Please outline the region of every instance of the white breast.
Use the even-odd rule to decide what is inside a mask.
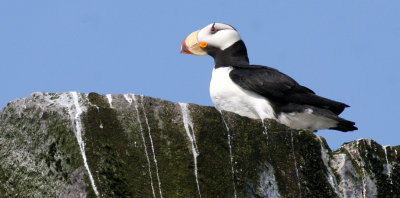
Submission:
[[[210,95],[213,102],[216,108],[221,111],[222,110],[233,112],[240,115],[255,119],[263,119],[267,118],[272,119],[276,119],[275,113],[268,100],[265,98],[253,92],[244,89],[239,86],[233,82],[229,76],[230,71],[232,71],[233,67],[222,67],[213,70],[212,77],[210,84]]]

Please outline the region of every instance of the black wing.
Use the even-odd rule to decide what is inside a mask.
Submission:
[[[233,81],[244,89],[255,92],[271,100],[275,103],[282,104],[284,107],[286,104],[291,106],[294,104],[309,105],[329,110],[338,115],[349,105],[318,96],[313,91],[306,87],[300,85],[293,79],[275,69],[264,66],[250,65],[248,66],[234,66],[234,69],[230,72],[230,76]],[[283,108],[281,111],[285,111]]]

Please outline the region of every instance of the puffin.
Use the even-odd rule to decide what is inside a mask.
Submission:
[[[250,65],[246,47],[237,30],[232,26],[227,24],[214,22],[199,30],[193,32],[186,37],[183,41],[180,48],[181,53],[196,55],[200,56],[209,55],[214,58],[214,66],[209,90],[211,99],[215,107],[219,111],[225,111],[232,112],[253,119],[272,119],[293,129],[317,131],[323,129],[330,129],[345,132],[357,130],[355,122],[344,119],[338,116],[350,105],[320,96],[310,89],[301,85],[292,78],[276,69],[268,66],[256,65]]]

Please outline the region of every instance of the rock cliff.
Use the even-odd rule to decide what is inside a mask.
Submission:
[[[86,94],[71,92],[67,93],[34,93],[28,97],[10,102],[0,113],[0,195],[7,197],[275,197],[400,197],[400,146],[382,146],[370,139],[362,139],[343,144],[337,151],[331,151],[323,138],[308,131],[292,130],[271,120],[258,121],[246,118],[227,112],[220,113],[212,107],[172,102],[133,94],[117,95],[101,95],[94,93]]]

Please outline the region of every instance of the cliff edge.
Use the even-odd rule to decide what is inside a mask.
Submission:
[[[154,98],[132,94],[118,95],[100,95],[96,93],[85,94],[73,92],[65,93],[43,93],[37,92],[26,98],[14,100],[0,111],[0,194],[6,197],[275,197],[400,197],[400,150],[400,146],[382,146],[370,139],[362,139],[343,144],[337,151],[331,151],[324,138],[307,131],[292,130],[271,120],[260,121],[250,119],[226,112],[220,113],[213,107],[182,103],[176,103]]]

